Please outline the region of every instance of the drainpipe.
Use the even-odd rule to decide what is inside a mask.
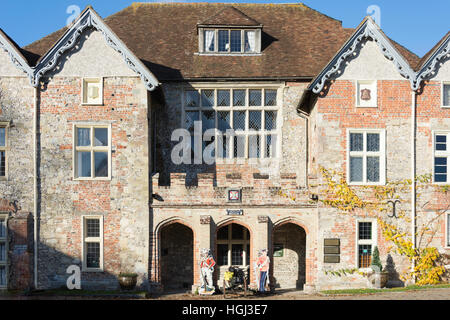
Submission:
[[[417,95],[416,91],[412,91],[412,99],[411,122],[411,178],[412,182],[411,185],[411,224],[412,242],[413,250],[417,249],[416,248],[416,182],[415,178],[416,174],[416,152],[415,154],[416,148],[416,107]],[[416,265],[414,259],[411,266],[413,272]],[[415,284],[415,277],[413,280]]]
[[[37,171],[37,160],[38,162],[37,153],[37,134],[38,130],[37,127],[37,123],[38,115],[37,117],[38,107],[38,91],[39,89],[37,85],[34,89],[34,104],[33,127],[33,132],[34,166],[34,175],[33,180],[34,187],[33,191],[34,195],[34,288],[38,289],[38,237],[38,216],[37,212],[38,208]]]
[[[297,110],[297,114],[305,120],[305,143],[306,147],[305,158],[305,180],[306,188],[308,188],[309,183],[308,178],[308,174],[309,162],[308,164],[309,158],[309,117],[307,113],[303,111],[299,110]]]

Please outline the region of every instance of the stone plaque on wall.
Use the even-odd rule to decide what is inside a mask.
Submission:
[[[340,263],[340,239],[324,239],[324,263]]]

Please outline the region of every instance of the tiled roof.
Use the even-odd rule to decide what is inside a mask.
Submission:
[[[105,19],[108,25],[136,56],[141,59],[160,81],[188,79],[259,78],[263,79],[312,78],[318,74],[352,34],[355,29],[343,28],[341,22],[318,12],[302,4],[237,4],[201,3],[136,3]],[[262,54],[254,56],[212,56],[198,55],[198,45],[197,24],[221,24],[227,20],[229,25],[248,23],[263,24],[262,43]],[[46,53],[51,47],[66,32],[64,28],[24,48],[40,56]],[[416,65],[419,60],[417,56],[398,44],[393,43],[411,65]]]

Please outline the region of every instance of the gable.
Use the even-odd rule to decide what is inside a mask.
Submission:
[[[11,60],[11,58],[9,54],[5,51],[1,49],[0,50],[0,77],[4,76],[6,77],[10,76],[19,77],[25,77],[28,75],[27,74],[20,70]]]
[[[376,43],[372,40],[365,41],[363,45],[355,58],[350,61],[341,74],[337,76],[337,80],[404,80],[404,79],[397,70],[394,64],[384,56]]]
[[[27,76],[31,80],[33,77],[33,71],[26,60],[17,44],[5,33],[0,29],[0,76]]]
[[[128,77],[138,76],[127,65],[120,54],[109,46],[107,44],[101,32],[94,29],[84,30],[76,47],[64,53],[59,60],[57,67],[47,74],[49,76],[87,77],[116,76],[130,76]]]

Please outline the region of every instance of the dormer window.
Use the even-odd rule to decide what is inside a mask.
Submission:
[[[232,29],[203,29],[203,39],[201,47],[199,48],[201,53],[237,54],[250,53],[248,54],[259,53],[260,49],[260,45],[256,42],[260,39],[260,34],[258,30]]]
[[[227,7],[208,19],[197,25],[199,38],[199,54],[225,55],[248,55],[261,53],[261,41],[262,25],[239,10],[233,7]]]

